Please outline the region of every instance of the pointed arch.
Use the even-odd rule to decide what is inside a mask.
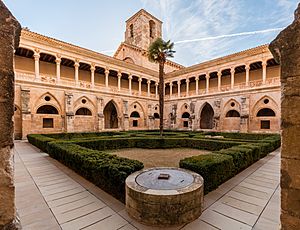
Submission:
[[[96,113],[96,107],[93,101],[88,97],[84,95],[85,96],[80,96],[74,103],[74,111],[76,111],[80,109],[81,108],[85,108],[89,110],[90,110],[91,113],[94,114]]]
[[[119,127],[119,121],[118,110],[115,102],[113,101],[115,100],[110,100],[105,106],[103,111],[104,117],[105,129],[115,129]]]
[[[211,105],[207,102],[205,102],[202,107],[200,114],[200,129],[213,129],[214,125],[214,111]]]
[[[62,114],[62,108],[60,103],[57,99],[52,93],[48,92],[47,92],[43,94],[38,98],[38,99],[35,104],[34,110],[37,111],[38,109],[39,108],[44,105],[50,105],[56,108],[58,112],[58,114]]]
[[[271,96],[265,95],[259,99],[255,104],[252,111],[253,111],[252,115],[255,116],[258,114],[259,110],[263,109],[264,108],[270,109],[274,111],[275,111],[275,117],[276,115],[277,117],[277,113],[276,111],[279,111],[279,108],[276,102]]]

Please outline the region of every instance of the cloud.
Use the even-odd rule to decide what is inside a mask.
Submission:
[[[297,0],[255,0],[251,1],[229,0],[191,0],[187,1],[177,0],[140,0],[144,8],[159,18],[163,21],[163,33],[164,39],[176,42],[175,46],[176,54],[174,60],[184,65],[189,65],[243,50],[270,42],[276,35],[281,28],[286,26],[291,20],[293,10],[295,7]]]

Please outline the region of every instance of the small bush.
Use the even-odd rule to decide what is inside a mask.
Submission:
[[[234,175],[235,167],[233,162],[233,158],[230,156],[219,154],[209,154],[205,155],[194,156],[180,160],[179,166],[183,168],[194,171],[202,176],[204,180],[204,192],[207,193],[212,190],[218,187],[222,183],[227,180]]]

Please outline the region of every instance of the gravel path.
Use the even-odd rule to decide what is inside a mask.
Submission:
[[[193,149],[185,148],[163,149],[145,149],[135,148],[131,148],[129,149],[121,149],[111,152],[110,153],[118,155],[118,156],[141,161],[144,164],[145,168],[156,167],[178,167],[179,165],[179,161],[184,158],[197,155],[205,154],[209,153],[209,151]]]

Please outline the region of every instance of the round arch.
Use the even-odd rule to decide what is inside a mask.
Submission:
[[[263,108],[258,111],[256,116],[259,117],[275,117],[276,115],[274,111],[275,110],[273,110],[269,108]]]
[[[75,115],[86,116],[92,116],[92,112],[90,111],[91,110],[85,107],[80,107],[82,108],[77,109]]]
[[[240,113],[236,110],[232,109],[234,110],[230,110],[227,112],[225,117],[240,117]]]
[[[140,114],[136,111],[133,111],[130,115],[131,118],[140,118]]]
[[[57,107],[56,109],[53,105],[45,104],[47,105],[42,105],[37,109],[36,113],[39,114],[50,114],[54,115],[56,114],[58,115],[59,113],[57,109]]]

